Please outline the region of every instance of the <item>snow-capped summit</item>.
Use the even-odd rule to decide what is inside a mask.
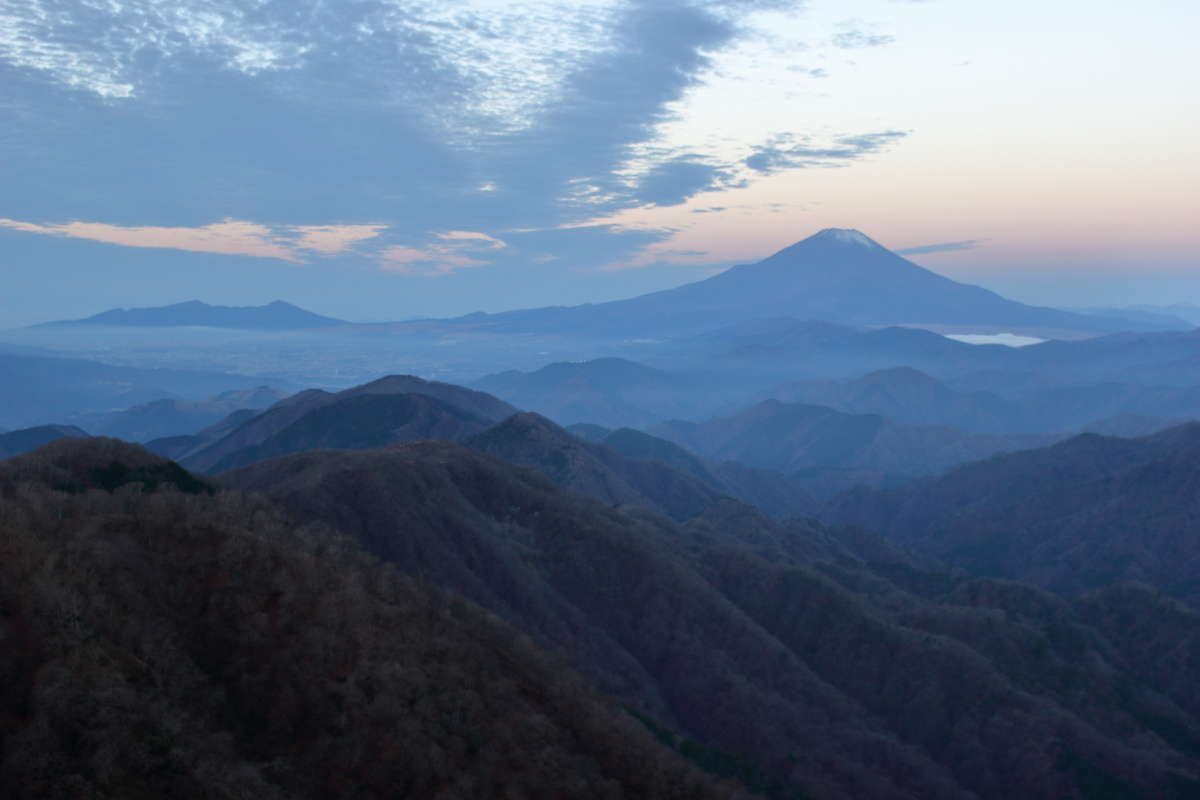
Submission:
[[[856,229],[836,228],[826,228],[808,238],[816,240],[828,240],[871,248],[879,248],[883,247],[866,235]]]

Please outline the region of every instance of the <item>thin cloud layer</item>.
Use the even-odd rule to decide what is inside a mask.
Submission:
[[[749,169],[762,174],[770,174],[789,169],[844,166],[853,161],[878,152],[908,135],[906,131],[887,130],[868,134],[838,136],[828,143],[822,144],[810,135],[783,134],[775,137],[767,144],[757,147],[752,155],[746,158],[744,163]]]
[[[959,241],[931,244],[898,250],[894,251],[901,255],[915,255],[962,251],[975,249],[984,245],[987,239],[973,239]]]
[[[385,248],[377,254],[378,261],[385,271],[429,277],[447,275],[462,269],[484,266],[491,262],[482,256],[490,252],[507,248],[507,243],[481,232],[463,231],[450,231],[436,235],[437,241],[422,248],[396,245]]]
[[[845,50],[886,46],[895,42],[895,37],[887,34],[874,33],[864,22],[857,20],[849,20],[839,24],[837,32],[833,36],[831,42],[834,47]]]
[[[681,101],[712,77],[715,57],[747,39],[759,14],[793,12],[804,3],[779,0],[609,0],[517,2],[402,0],[299,0],[284,5],[246,0],[188,0],[168,6],[149,0],[84,5],[70,0],[33,0],[0,12],[0,111],[7,130],[0,138],[0,208],[9,209],[8,230],[128,245],[275,258],[295,263],[354,253],[388,271],[439,275],[486,264],[548,263],[547,254],[482,245],[437,232],[468,230],[502,243],[514,229],[544,231],[588,225],[634,208],[680,205],[701,194],[732,190],[782,170],[840,165],[880,152],[904,133],[891,130],[820,141],[805,133],[782,136],[765,145],[684,150],[661,143],[663,125],[674,119]],[[648,239],[622,227],[595,227],[610,238],[619,259],[635,253]],[[585,253],[555,252],[553,258],[588,263]]]
[[[304,263],[314,254],[327,256],[348,252],[359,242],[376,237],[385,225],[305,226],[277,229],[251,222],[231,220],[199,227],[123,226],[79,221],[60,224],[40,224],[0,218],[0,227],[21,232],[87,240],[130,247],[167,249],[194,252],[270,258],[296,263]]]

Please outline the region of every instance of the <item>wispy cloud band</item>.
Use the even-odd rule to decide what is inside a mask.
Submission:
[[[896,250],[899,255],[916,255],[971,250],[983,246],[987,239],[972,239],[926,245]]]
[[[87,240],[130,247],[170,249],[193,252],[271,258],[296,263],[304,263],[313,255],[329,256],[347,252],[360,242],[377,237],[386,225],[348,225],[288,226],[276,229],[257,223],[232,220],[196,227],[124,226],[95,222],[76,221],[65,223],[40,224],[0,218],[0,227],[22,232]]]

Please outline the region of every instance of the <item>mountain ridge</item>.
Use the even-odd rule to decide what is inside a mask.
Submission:
[[[568,307],[560,306],[486,314],[481,312],[441,322],[468,325],[497,332],[526,332],[560,330],[567,324],[590,334],[648,335],[653,334],[679,335],[770,316],[792,316],[844,324],[955,327],[966,333],[997,326],[1016,332],[1040,330],[1088,336],[1155,325],[1151,323],[1088,315],[1020,303],[978,286],[955,281],[916,264],[853,229],[826,228],[755,263],[737,265],[709,278],[627,299]]]
[[[99,325],[131,327],[163,327],[196,326],[255,330],[294,330],[347,325],[346,321],[317,314],[280,300],[259,306],[230,306],[210,305],[197,299],[164,306],[136,308],[115,308],[82,319],[51,321],[33,327],[61,327]]]

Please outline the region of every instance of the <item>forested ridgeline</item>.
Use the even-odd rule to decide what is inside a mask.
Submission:
[[[419,442],[366,451],[313,451],[265,461],[212,482],[134,446],[106,439],[64,440],[0,465],[0,795],[19,797],[735,797],[753,791],[775,798],[1189,798],[1200,792],[1200,646],[1196,613],[1146,588],[1121,585],[1071,601],[1021,583],[924,571],[870,535],[798,520],[781,524],[729,498],[683,524],[637,506],[614,507],[560,489],[539,473],[448,442]]]
[[[456,595],[407,577],[365,555],[358,546],[320,523],[298,524],[264,497],[217,489],[162,459],[113,439],[63,441],[0,465],[0,796],[17,798],[408,797],[736,797],[742,791],[703,774],[659,742],[639,720],[597,695],[565,667],[508,625]]]

